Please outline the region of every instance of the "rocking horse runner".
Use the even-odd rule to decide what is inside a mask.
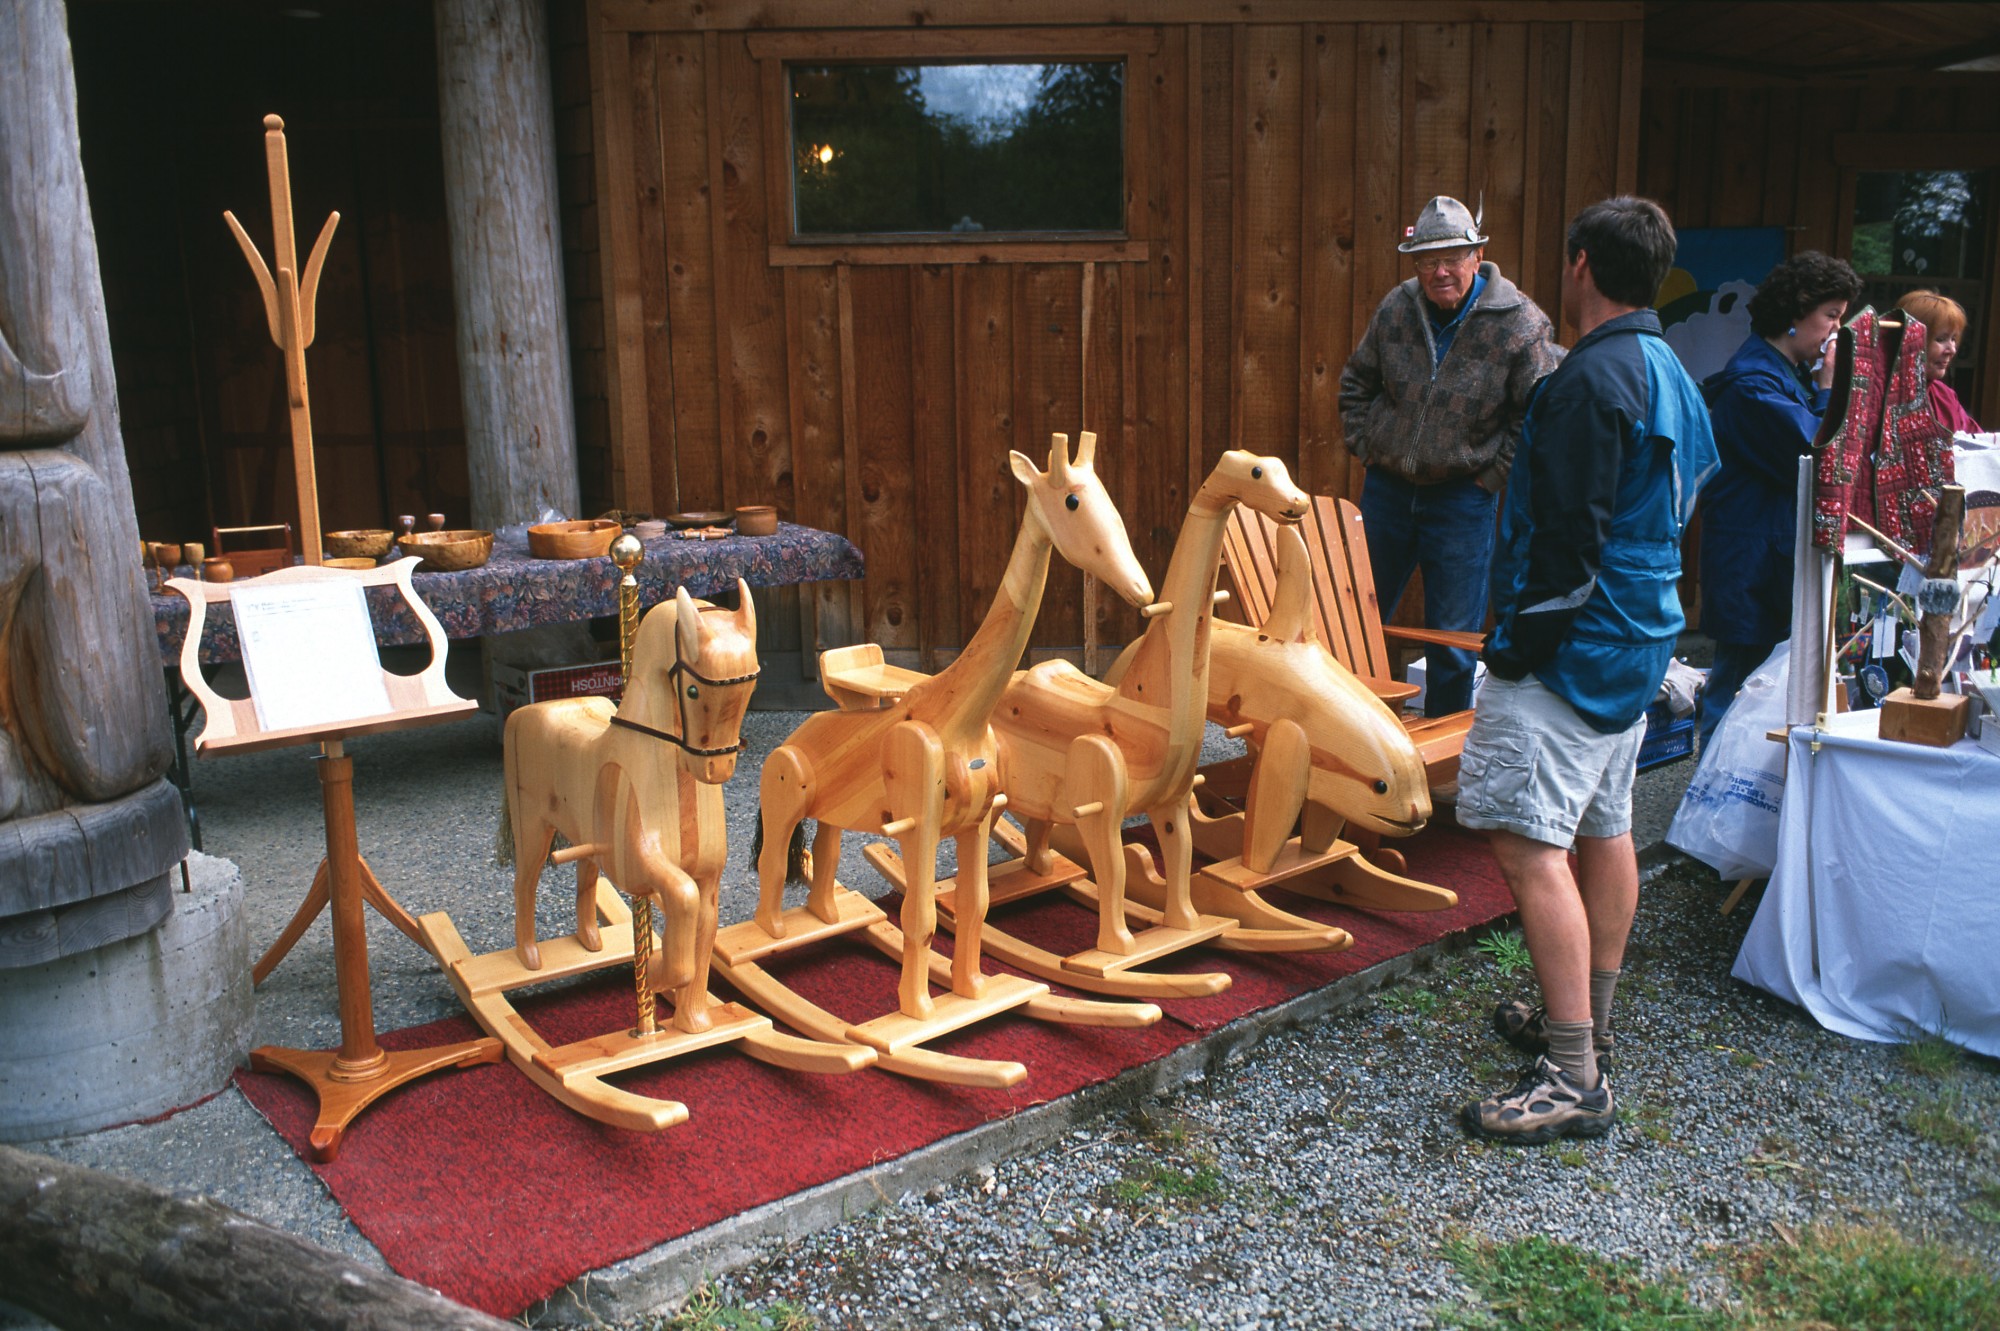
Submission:
[[[731,1041],[762,1061],[799,1070],[847,1073],[873,1062],[872,1050],[780,1035],[768,1020],[738,1005],[718,1003],[707,989],[726,839],[721,787],[735,769],[741,723],[757,676],[754,606],[741,579],[735,613],[696,601],[683,588],[630,629],[637,616],[637,540],[612,554],[627,571],[621,615],[628,681],[621,704],[601,698],[567,699],[524,707],[508,718],[504,764],[516,871],[516,947],[473,957],[445,912],[425,916],[419,925],[465,1005],[531,1079],[578,1112],[616,1126],[655,1131],[686,1120],[684,1105],[634,1094],[603,1082],[606,1075]],[[505,994],[528,985],[623,964],[634,966],[638,1016],[633,1028],[553,1048],[515,1011]],[[540,873],[558,831],[572,844],[553,858],[577,864],[577,929],[572,937],[544,941],[535,935],[535,903]],[[600,872],[641,904],[636,921],[600,880]],[[656,1024],[654,994],[671,994],[672,1018],[663,1029]],[[650,902],[663,907],[663,946],[654,951]]]
[[[1097,947],[1064,958],[988,927],[987,948],[1030,974],[1102,993],[1144,998],[1198,996],[1221,992],[1230,983],[1227,973],[1155,974],[1128,969],[1237,928],[1235,919],[1199,914],[1191,902],[1192,837],[1188,814],[1204,727],[1212,609],[1226,519],[1239,502],[1284,523],[1298,522],[1309,502],[1278,459],[1234,450],[1225,453],[1193,499],[1165,576],[1164,600],[1141,611],[1150,622],[1116,688],[1091,679],[1065,661],[1050,661],[1014,675],[994,716],[1009,810],[1024,822],[1027,834],[1024,859],[992,879],[996,900],[1061,887],[1098,907]],[[1122,821],[1132,811],[1146,812],[1160,841],[1166,893],[1160,911],[1127,903]],[[1071,863],[1058,869],[1048,841],[1055,823],[1075,824],[1087,853],[1094,887],[1080,882],[1083,870]],[[1135,937],[1127,912],[1158,923]]]
[[[1053,998],[1046,986],[1009,975],[981,975],[980,925],[986,910],[986,859],[993,820],[1004,803],[990,718],[1029,639],[1053,549],[1137,606],[1151,601],[1151,588],[1093,465],[1095,437],[1085,432],[1072,462],[1066,435],[1055,435],[1046,474],[1019,452],[1011,454],[1013,475],[1027,493],[1027,504],[1005,576],[976,635],[950,667],[934,678],[880,664],[879,647],[828,652],[821,663],[827,689],[844,710],[814,715],[765,761],[761,785],[763,847],[759,862],[761,898],[754,920],[722,932],[715,949],[720,974],[763,1007],[803,1032],[869,1044],[884,1069],[956,1084],[1004,1087],[1026,1075],[1019,1062],[963,1059],[919,1048],[920,1043],[1001,1011],[1022,1007],[1029,1016],[1094,1025],[1141,1026],[1159,1019],[1157,1007]],[[785,988],[755,964],[762,958],[855,931],[902,964],[897,1012],[852,1025]],[[895,837],[909,868],[899,931],[873,903],[835,881],[843,828]],[[956,838],[960,871],[951,903],[963,922],[948,969],[934,953],[936,852],[944,837]],[[818,820],[806,906],[782,910],[787,848],[794,829],[807,817]],[[932,979],[948,983],[949,993],[932,996]]]
[[[1295,527],[1276,529],[1277,587],[1270,613],[1258,628],[1219,621],[1214,624],[1207,688],[1207,717],[1250,743],[1251,755],[1203,770],[1207,779],[1190,810],[1196,848],[1213,861],[1193,877],[1196,908],[1237,919],[1245,926],[1217,940],[1220,946],[1245,950],[1338,950],[1352,943],[1347,933],[1280,910],[1258,895],[1267,886],[1350,905],[1399,910],[1440,910],[1456,904],[1455,893],[1378,869],[1339,836],[1349,825],[1374,835],[1407,836],[1423,828],[1431,813],[1424,763],[1408,731],[1384,703],[1319,641],[1310,609],[1313,573],[1306,545]],[[1143,869],[1132,892],[1158,907],[1159,885],[1143,847],[1127,846],[1128,861]],[[1202,810],[1226,785],[1243,792],[1243,809],[1211,817]],[[1107,681],[1121,680],[1137,644],[1114,664]],[[1316,944],[1313,930],[1335,936]],[[1304,811],[1303,832],[1292,835]]]

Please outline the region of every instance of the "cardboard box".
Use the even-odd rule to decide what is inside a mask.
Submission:
[[[502,720],[521,706],[558,699],[594,696],[606,697],[616,701],[622,698],[624,680],[620,661],[614,660],[529,670],[497,663],[491,668],[495,707]]]

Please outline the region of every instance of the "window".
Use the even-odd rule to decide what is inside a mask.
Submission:
[[[1125,60],[788,64],[794,240],[933,240],[1119,235],[1124,232]]]
[[[1909,291],[1927,287],[1957,301],[1968,313],[1968,326],[1947,382],[1969,399],[1981,361],[1979,344],[1985,325],[1986,261],[1993,172],[1984,170],[1861,171],[1855,176],[1851,262],[1864,283],[1863,300],[1881,311],[1893,308]]]

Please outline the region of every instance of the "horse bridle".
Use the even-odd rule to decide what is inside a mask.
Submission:
[[[755,682],[761,674],[761,667],[739,676],[718,679],[707,677],[680,658],[678,634],[675,638],[675,658],[667,673],[676,703],[676,710],[681,734],[673,734],[615,715],[610,718],[612,724],[672,743],[691,756],[707,758],[733,755],[741,752],[744,746],[740,738],[734,745],[715,748],[699,748],[687,743],[688,722],[685,706],[687,696],[678,679],[684,674],[700,684],[712,687],[725,687]]]

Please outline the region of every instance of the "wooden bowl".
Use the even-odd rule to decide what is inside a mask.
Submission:
[[[699,527],[731,525],[735,516],[727,511],[714,510],[681,513],[668,515],[666,521],[674,529],[689,529]]]
[[[337,556],[322,559],[322,567],[356,570],[377,568],[377,560],[364,556]]]
[[[774,536],[779,528],[776,507],[768,505],[738,507],[735,516],[737,533],[742,536],[753,537]]]
[[[386,555],[394,540],[394,533],[387,529],[360,529],[354,530],[326,532],[322,537],[323,555],[338,558],[366,557],[372,561]]]
[[[606,519],[587,519],[539,524],[528,527],[528,541],[530,552],[534,557],[555,560],[570,560],[603,557],[623,528],[618,521]]]
[[[448,572],[465,571],[483,566],[490,557],[494,536],[488,531],[454,529],[413,533],[403,538],[402,543],[405,553],[419,555],[424,559],[419,571],[432,572]]]

